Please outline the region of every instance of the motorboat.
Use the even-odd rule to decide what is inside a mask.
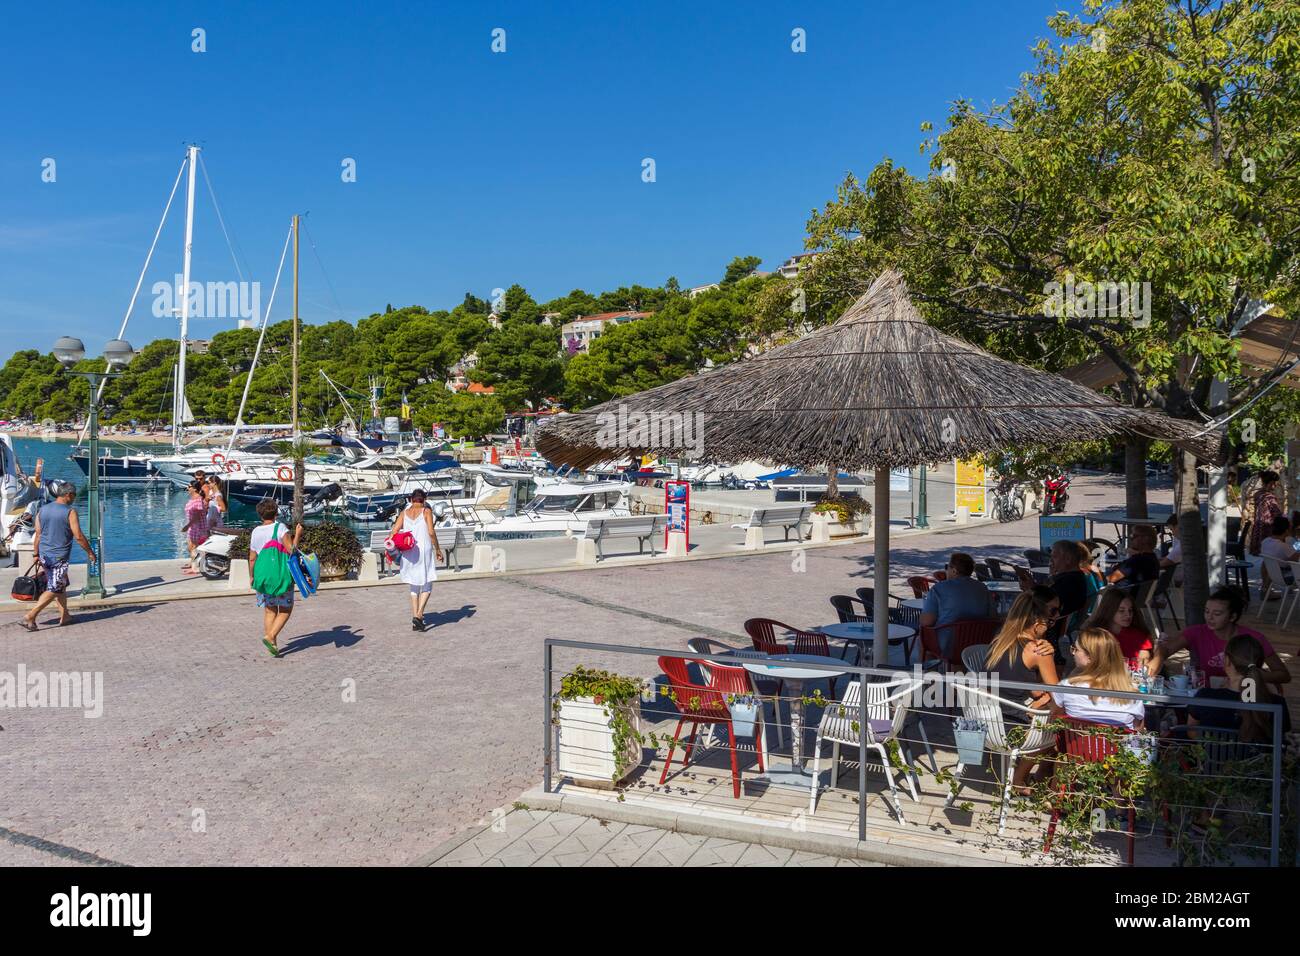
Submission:
[[[45,499],[44,491],[36,486],[20,467],[10,434],[0,432],[0,554],[11,555],[24,548],[30,549],[33,543],[36,512]]]
[[[546,485],[537,488],[535,495],[513,515],[504,515],[481,525],[478,532],[480,538],[487,541],[558,537],[581,533],[589,520],[601,518],[626,517],[631,515],[626,486],[605,481]]]
[[[110,447],[100,447],[98,459],[98,477],[101,482],[152,482],[160,476],[152,465],[150,456],[123,449],[117,455]],[[89,478],[91,469],[89,448],[77,446],[68,456],[83,474]]]

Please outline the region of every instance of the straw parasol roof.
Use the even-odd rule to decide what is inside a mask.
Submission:
[[[638,454],[691,455],[705,461],[763,460],[803,468],[835,463],[847,470],[902,468],[1011,448],[1044,447],[1128,433],[1173,442],[1209,462],[1220,459],[1220,434],[1153,411],[1127,407],[1063,377],[1017,365],[931,327],[917,312],[900,273],[886,270],[837,322],[760,355],[549,421],[538,434],[538,449],[551,461],[581,467]],[[702,425],[702,437],[685,430]],[[688,416],[678,428],[673,415]]]

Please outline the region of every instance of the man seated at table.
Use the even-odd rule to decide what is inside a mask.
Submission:
[[[1262,557],[1275,559],[1279,563],[1284,582],[1272,582],[1268,567],[1261,568],[1262,590],[1267,601],[1272,599],[1270,593],[1274,585],[1289,587],[1295,582],[1289,562],[1300,560],[1300,553],[1293,547],[1290,539],[1292,529],[1291,520],[1284,516],[1278,516],[1273,520],[1267,536],[1261,541],[1260,552]]]
[[[945,656],[949,653],[953,641],[952,628],[946,626],[962,620],[983,619],[995,616],[995,599],[984,583],[973,577],[975,566],[974,559],[967,553],[953,552],[946,567],[947,578],[931,586],[925,597],[919,621],[922,627],[937,627],[940,647]]]
[[[1108,583],[1124,587],[1132,587],[1160,578],[1160,562],[1154,552],[1157,544],[1157,536],[1154,528],[1149,525],[1139,525],[1133,529],[1129,539],[1128,550],[1128,557],[1115,568],[1107,577]]]
[[[1096,589],[1090,585],[1090,576],[1080,569],[1081,554],[1078,542],[1058,539],[1052,546],[1050,554],[1050,565],[1051,575],[1048,584],[1060,600],[1060,621],[1064,622],[1077,613],[1086,610]]]

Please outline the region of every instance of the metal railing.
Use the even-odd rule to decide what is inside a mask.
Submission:
[[[648,658],[670,657],[686,661],[737,666],[741,660],[754,660],[734,653],[706,654],[680,648],[642,647],[554,638],[544,640],[543,719],[543,790],[554,793],[557,722],[553,709],[557,699],[555,683],[555,651],[559,649]],[[1197,698],[1194,703],[1197,708],[1267,713],[1271,718],[1272,744],[1246,744],[1261,753],[1267,748],[1271,753],[1268,781],[1270,792],[1269,807],[1253,814],[1269,816],[1269,844],[1246,848],[1267,852],[1270,866],[1280,865],[1283,794],[1283,704]],[[937,688],[944,701],[958,699],[951,685],[962,684],[970,688],[981,677],[985,683],[974,685],[987,691],[991,675],[952,674],[939,671],[922,671],[918,664],[911,668],[864,666],[846,663],[797,662],[800,669],[824,672],[826,676],[869,683],[897,679],[900,675],[915,678],[914,693]],[[1031,694],[1076,695],[1138,701],[1182,709],[1194,701],[1188,696],[1112,690],[1102,691],[1065,684],[1050,685],[992,679],[993,693],[1009,690]],[[867,841],[867,774],[871,733],[858,733],[857,839]],[[928,709],[912,705],[908,711],[920,721],[937,718],[948,721],[961,714],[961,707]],[[926,748],[935,767],[930,741],[921,722],[917,738],[898,736],[899,743]],[[867,728],[870,702],[866,693],[859,696],[856,718],[857,728]],[[1178,809],[1206,813],[1227,808],[1187,805]],[[1216,775],[1189,770],[1185,776],[1212,778]],[[758,676],[760,680],[777,680],[779,675]],[[749,655],[750,648],[737,648]],[[817,703],[805,696],[803,702]],[[1175,742],[1160,740],[1166,746]],[[835,703],[826,697],[825,704]]]

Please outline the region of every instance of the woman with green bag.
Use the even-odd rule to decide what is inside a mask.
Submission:
[[[300,523],[291,535],[287,528],[277,520],[278,506],[272,499],[264,499],[257,504],[256,511],[263,522],[251,532],[249,558],[250,578],[257,595],[257,606],[264,609],[264,644],[273,657],[279,657],[277,637],[289,620],[294,605],[294,586],[288,565],[289,558],[295,551],[303,531]]]

